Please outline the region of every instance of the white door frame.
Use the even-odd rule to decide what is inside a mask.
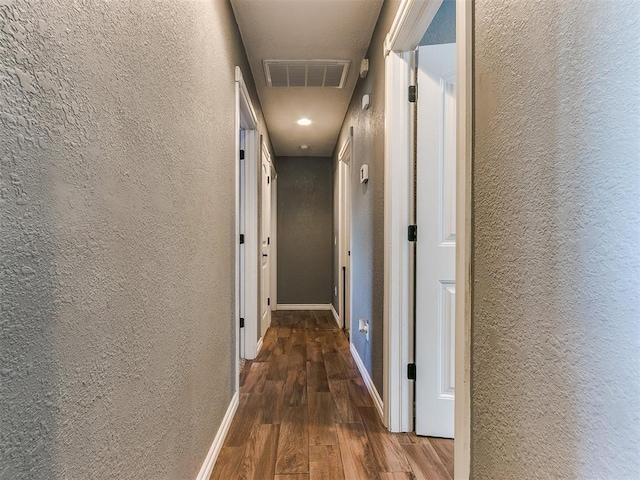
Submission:
[[[339,199],[338,216],[339,220],[338,225],[338,260],[339,270],[338,293],[338,315],[341,321],[343,328],[351,328],[352,293],[351,276],[352,269],[351,262],[351,257],[345,252],[351,250],[351,228],[348,229],[349,234],[349,238],[346,238],[345,230],[345,221],[351,222],[351,198],[347,200],[345,197],[345,183],[346,185],[346,190],[351,197],[351,175],[353,134],[353,127],[350,127],[349,134],[338,152]],[[349,287],[347,290],[349,294],[347,305],[344,305],[345,289],[342,279],[342,266],[348,264],[348,277]],[[350,211],[345,220],[345,205]],[[349,171],[349,178],[345,178],[345,171]],[[346,318],[349,318],[349,325],[346,324]],[[343,164],[347,166],[346,170]],[[350,340],[352,336],[350,331]],[[348,305],[349,311],[346,310]]]
[[[383,404],[385,425],[391,432],[411,431],[413,420],[413,403],[412,386],[405,373],[411,357],[410,326],[411,313],[410,298],[410,245],[407,239],[407,229],[410,222],[410,199],[414,185],[411,179],[410,114],[407,93],[410,77],[409,58],[411,54],[407,52],[401,53],[389,52],[385,60],[385,79],[384,202],[384,334]]]
[[[272,299],[271,304],[271,308],[272,312],[277,310],[277,184],[277,173],[272,162],[271,193],[271,223],[270,227],[271,231],[270,268],[271,285],[270,286],[270,294]]]
[[[257,196],[259,148],[258,121],[240,67],[235,68],[235,95],[236,107],[235,122],[236,188],[235,211],[236,243],[235,304],[236,336],[240,350],[236,354],[236,392],[239,387],[239,360],[241,355],[245,358],[255,358],[257,352],[258,300],[258,202]],[[240,130],[244,130],[245,137],[244,146],[245,151],[243,200],[244,232],[240,231],[240,161]],[[244,268],[241,276],[239,270],[240,248],[244,248]],[[239,326],[241,317],[245,318],[245,325],[243,335]],[[240,233],[244,234],[244,243],[241,247],[239,239]],[[242,296],[244,305],[239,304]]]
[[[271,240],[273,237],[273,227],[271,223],[273,216],[273,180],[275,169],[272,156],[267,143],[263,137],[261,144],[260,175],[260,183],[264,188],[263,177],[263,164],[266,160],[268,171],[267,175],[270,194],[268,197],[269,201],[269,211],[265,213],[265,195],[262,191],[262,199],[260,207],[261,211],[261,229],[258,241],[259,245],[260,253],[264,253],[262,244],[265,225],[268,220],[269,226],[268,239],[267,243],[269,252],[266,261],[267,267],[267,279],[262,279],[262,257],[259,257],[260,283],[258,324],[257,328],[258,346],[256,351],[256,355],[262,344],[262,323],[263,313],[261,300],[262,300],[263,289],[266,289],[268,313],[268,320],[266,328],[270,327],[271,319],[271,313],[274,309],[275,300],[272,289],[273,281],[273,275],[271,271],[274,265],[272,253],[274,249]]]
[[[410,358],[409,325],[412,318],[410,298],[410,250],[406,235],[410,217],[410,201],[407,194],[412,188],[411,161],[411,108],[406,96],[411,80],[411,55],[440,7],[442,0],[402,0],[384,45],[385,65],[385,215],[384,344],[384,422],[391,431],[409,431],[412,427],[412,399],[410,384],[406,376],[406,366]],[[472,91],[472,4],[470,0],[456,0],[457,108],[457,158],[456,195],[457,209],[456,228],[457,244],[456,248],[455,405],[454,476],[456,480],[468,480],[470,473],[470,349],[471,305],[471,243],[472,113],[473,100]]]

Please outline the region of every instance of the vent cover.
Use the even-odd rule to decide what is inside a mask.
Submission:
[[[343,88],[347,75],[350,63],[349,61],[333,60],[263,60],[266,79],[268,87],[316,87]]]

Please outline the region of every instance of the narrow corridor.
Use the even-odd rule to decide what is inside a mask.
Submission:
[[[211,476],[212,480],[244,479],[249,480],[388,480],[415,479],[444,480],[453,478],[453,441],[420,437],[410,434],[390,434],[384,428],[371,398],[350,353],[348,340],[336,324],[330,312],[281,312],[274,312],[271,328],[266,333],[263,346],[257,358],[246,363],[241,374],[240,404]]]

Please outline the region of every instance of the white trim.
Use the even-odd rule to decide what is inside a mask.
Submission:
[[[392,52],[385,58],[385,80],[384,185],[384,325],[383,356],[385,360],[383,372],[384,391],[384,423],[391,432],[412,431],[413,418],[412,385],[404,373],[410,358],[410,339],[412,312],[410,304],[411,281],[410,254],[410,244],[407,240],[407,227],[410,222],[410,210],[412,191],[411,144],[410,140],[411,124],[410,105],[406,96],[411,77],[411,52],[399,54]]]
[[[416,48],[444,0],[402,0],[390,29],[384,43],[384,55],[386,56],[390,51],[403,52],[413,51]]]
[[[239,66],[235,66],[235,81],[239,84],[240,88],[240,92],[243,101],[241,105],[241,112],[248,120],[255,127],[258,123],[257,116],[253,107],[249,93],[243,78],[242,72]]]
[[[277,257],[277,240],[277,189],[278,185],[277,178],[277,173],[273,164],[272,165],[271,192],[272,193],[271,204],[271,228],[270,237],[271,241],[270,248],[270,271],[271,275],[270,294],[271,298],[277,299],[277,266],[278,262]],[[277,307],[277,303],[275,300],[271,305],[271,310],[275,311]]]
[[[197,476],[195,480],[209,480],[218,456],[239,404],[239,394],[237,391],[232,398],[221,424],[215,436],[212,444]]]
[[[346,140],[344,141],[338,154],[338,161],[342,161],[343,157],[344,157],[347,150],[350,147],[353,133],[353,127],[351,127],[349,133]]]
[[[321,310],[326,311],[331,310],[332,304],[277,304],[277,310],[290,311],[314,311]]]
[[[236,90],[235,142],[236,152],[235,164],[236,174],[236,210],[235,231],[238,235],[244,233],[245,241],[243,248],[237,240],[236,247],[236,284],[235,308],[236,316],[236,336],[240,350],[236,356],[236,391],[239,387],[239,357],[254,359],[257,353],[255,349],[258,339],[259,306],[258,277],[259,266],[258,251],[258,203],[257,190],[258,180],[259,144],[260,138],[257,132],[257,118],[240,68],[236,66],[235,72]],[[244,200],[244,231],[240,232],[239,218],[240,208],[240,191],[239,187],[240,177],[240,153],[239,132],[242,128],[245,132],[245,156],[244,165],[245,171]],[[237,267],[240,254],[240,247],[244,249],[244,269],[242,277],[243,285],[240,285],[240,275]],[[241,336],[239,327],[239,319],[242,315],[245,319],[245,326]],[[242,307],[239,300],[242,287],[244,305]]]
[[[470,1],[456,1],[457,81],[457,164],[456,207],[456,305],[455,334],[455,385],[454,476],[455,480],[468,480],[470,476],[471,446],[471,317],[472,279],[471,273],[472,251],[472,175],[473,91],[473,8]]]
[[[258,256],[257,263],[259,271],[258,276],[260,280],[259,301],[259,307],[257,318],[255,336],[256,342],[262,331],[266,331],[271,326],[271,317],[274,307],[269,300],[276,297],[271,293],[272,279],[271,269],[274,263],[272,253],[274,248],[267,239],[271,238],[273,230],[271,225],[272,211],[272,194],[267,195],[265,190],[271,191],[272,185],[269,178],[273,177],[274,168],[271,151],[265,138],[261,136],[261,155],[258,161],[258,167],[260,171],[259,182],[261,186],[261,201],[260,208],[261,222],[261,227],[257,243],[258,249],[262,255],[267,254],[266,267],[262,264],[262,257]],[[266,306],[262,303],[267,298]],[[265,172],[266,174],[267,184],[265,184]],[[268,226],[268,232],[265,230]],[[264,271],[265,267],[267,272]]]
[[[263,345],[263,342],[264,336],[261,336],[257,343],[256,348],[256,356],[259,354],[261,349]]]
[[[245,131],[245,158],[244,162],[245,172],[245,213],[245,226],[244,233],[245,237],[244,250],[245,259],[244,272],[244,310],[243,314],[245,319],[244,338],[244,358],[251,359],[256,357],[253,347],[256,343],[258,334],[259,310],[258,279],[259,268],[258,245],[259,241],[258,232],[258,194],[257,185],[259,157],[258,153],[259,143],[259,135],[254,125],[254,129]]]
[[[336,322],[339,328],[343,328],[342,327],[339,316],[333,305],[334,304],[330,304],[330,309]]]
[[[392,161],[402,163],[404,148],[410,141],[409,128],[405,130],[398,123],[406,122],[408,105],[404,98],[409,81],[398,64],[399,55],[389,53],[394,50],[410,51],[415,49],[443,0],[402,0],[390,31],[385,39],[386,73],[385,107],[385,318],[384,362],[385,421],[391,430],[404,416],[401,411],[407,404],[399,401],[401,391],[392,388],[405,382],[393,377],[404,378],[403,341],[398,335],[398,326],[404,319],[397,315],[400,300],[404,301],[404,295],[398,295],[397,289],[407,289],[395,283],[397,263],[388,263],[393,259],[404,258],[399,252],[404,244],[392,243],[394,235],[404,237],[407,228],[396,218],[401,212],[397,200],[410,184],[395,183],[397,170],[389,171]],[[458,87],[457,104],[457,205],[456,297],[455,380],[456,384],[454,462],[455,480],[468,480],[470,476],[470,460],[471,422],[470,363],[471,297],[472,174],[473,46],[473,4],[468,0],[456,0],[457,83]]]
[[[352,187],[351,183],[353,159],[353,127],[349,128],[349,134],[339,150],[338,157],[338,308],[341,328],[350,329],[353,300],[352,275],[352,258],[347,252],[351,250],[351,203],[352,199],[351,191]],[[342,271],[342,266],[346,266],[348,275],[348,284],[343,284]],[[344,291],[346,287],[348,291],[348,302]],[[345,318],[340,318],[343,313]],[[349,199],[345,198],[348,193]]]
[[[240,141],[239,134],[240,130],[241,108],[241,91],[242,75],[239,67],[236,66],[235,99],[235,117],[234,128],[235,150],[234,163],[235,173],[234,182],[235,180],[234,231],[234,237],[239,234],[240,224],[239,220],[240,200],[240,163],[239,159]],[[239,391],[239,360],[242,353],[239,323],[240,313],[240,294],[241,290],[240,281],[239,261],[240,257],[240,244],[236,241],[234,251],[234,272],[235,276],[234,285],[234,316],[236,347],[238,349],[234,352],[235,360],[235,369],[234,388],[236,392]]]
[[[350,343],[350,351],[366,386],[371,396],[375,406],[381,418],[384,419],[384,413],[383,402],[362,360],[353,343]]]

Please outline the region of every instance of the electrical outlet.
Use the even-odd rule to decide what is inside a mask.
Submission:
[[[370,328],[368,321],[360,317],[359,322],[359,332],[361,332],[365,333],[366,340],[368,343],[370,339],[369,330],[369,326]]]
[[[334,286],[334,296],[337,296],[338,294],[338,290],[337,286]]]

